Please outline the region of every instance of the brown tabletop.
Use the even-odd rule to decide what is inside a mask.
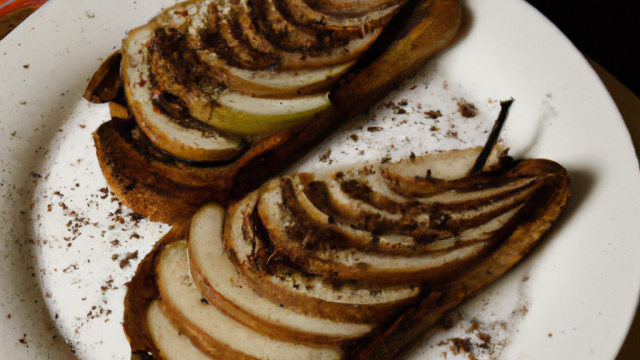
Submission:
[[[640,156],[640,99],[633,94],[630,90],[625,87],[609,73],[593,61],[590,61],[591,65],[598,74],[610,93],[620,112],[630,133],[635,149],[637,156]],[[628,335],[616,359],[617,360],[636,360],[640,359],[640,316],[637,310],[634,320]]]

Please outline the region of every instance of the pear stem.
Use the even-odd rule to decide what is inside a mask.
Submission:
[[[500,102],[501,110],[497,120],[495,122],[490,134],[484,147],[481,152],[478,156],[475,163],[470,172],[470,175],[474,175],[479,173],[483,171],[484,166],[493,148],[497,142],[501,131],[507,118],[509,110],[511,106],[514,101],[513,97],[512,99]]]

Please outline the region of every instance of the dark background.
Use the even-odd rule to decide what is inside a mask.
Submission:
[[[582,52],[600,65],[615,77],[637,96],[640,97],[640,7],[637,0],[603,0],[599,1],[587,0],[526,0],[553,22],[575,45]]]

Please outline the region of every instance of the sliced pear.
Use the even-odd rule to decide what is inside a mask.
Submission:
[[[217,204],[207,204],[193,217],[189,238],[189,262],[193,278],[197,286],[209,301],[245,325],[273,337],[318,343],[333,343],[361,337],[369,333],[376,326],[372,324],[337,322],[332,320],[315,317],[296,312],[261,296],[252,289],[227,256],[222,237],[225,210]]]
[[[263,245],[253,230],[252,216],[259,194],[255,191],[228,209],[228,215],[225,221],[224,239],[229,256],[246,278],[262,295],[291,309],[317,316],[345,322],[381,322],[415,300],[420,293],[419,287],[368,287],[355,284],[343,284],[337,287],[322,278],[311,276],[300,271],[288,268],[275,273],[265,272],[251,265],[257,255],[263,257],[259,261],[267,263],[266,254],[256,254]]]
[[[372,233],[358,228],[348,222],[324,212],[315,205],[307,196],[304,191],[304,186],[301,184],[299,176],[295,175],[291,179],[291,185],[294,198],[290,199],[284,198],[283,201],[285,206],[289,209],[293,207],[299,207],[298,213],[302,213],[305,218],[304,222],[313,222],[315,227],[323,227],[341,235],[345,239],[344,246],[351,246],[355,248],[364,248],[368,247],[376,241],[387,244],[389,236],[394,238],[393,244],[402,243],[414,243],[413,238],[409,236],[390,236],[380,235],[377,240]]]
[[[514,178],[507,177],[497,186],[486,186],[491,189],[471,192],[447,191],[438,195],[435,199],[430,197],[410,198],[403,202],[395,202],[389,199],[389,204],[395,204],[400,211],[396,213],[391,213],[381,209],[366,201],[354,198],[342,190],[339,182],[333,179],[317,185],[326,187],[328,201],[326,205],[329,211],[347,219],[360,226],[372,229],[395,229],[394,233],[419,234],[420,227],[429,227],[445,231],[454,223],[459,230],[460,221],[479,223],[486,221],[511,209],[524,201],[536,188],[535,183],[536,177]],[[476,186],[468,186],[475,189],[480,188],[482,184]],[[426,230],[425,235],[430,234]]]
[[[317,31],[309,28],[297,26],[289,21],[279,10],[276,5],[276,0],[253,0],[254,17],[256,18],[260,31],[268,36],[279,47],[291,51],[296,51],[314,49],[322,45],[318,36]]]
[[[298,126],[312,119],[314,115],[330,107],[329,93],[297,97],[289,99],[272,99],[256,98],[233,91],[224,91],[217,100],[220,106],[213,108],[211,116],[207,121],[208,124],[224,131],[244,136],[251,136],[266,135],[278,132]]]
[[[166,51],[166,44],[172,41],[168,39],[169,35],[166,32],[162,34],[157,34],[148,43],[148,50],[150,78],[154,80],[151,86],[155,89],[154,100],[162,102],[168,95],[177,97],[181,103],[176,108],[173,101],[167,101],[167,106],[162,110],[176,110],[182,114],[176,118],[182,118],[189,115],[199,119],[208,117],[211,111],[212,99],[223,88],[222,84],[217,83],[215,79],[205,79],[201,76],[199,82],[194,81],[198,76],[192,75],[196,72],[200,74],[206,73],[206,67],[195,65],[194,51],[187,50],[173,52],[172,50]],[[202,88],[216,89],[207,93]],[[170,116],[175,117],[171,112],[167,112]],[[187,68],[191,74],[187,75]],[[173,47],[172,43],[169,48]]]
[[[248,16],[240,19],[239,23],[246,38],[256,49],[265,47],[268,42],[276,46],[270,50],[277,53],[281,61],[280,69],[317,68],[352,61],[359,58],[373,43],[382,31],[378,26],[363,34],[359,27],[356,34],[340,41],[346,43],[333,46],[330,42],[337,41],[330,38],[325,39],[329,34],[306,28],[291,22],[281,13],[276,5],[276,0],[255,0],[256,6],[252,9],[247,6],[244,11]],[[254,27],[250,26],[251,11],[258,12],[257,16],[260,33]],[[323,48],[318,41],[322,40],[330,43]]]
[[[390,186],[394,192],[411,197],[430,196],[439,190],[438,186],[430,188],[423,186],[421,192],[413,194],[410,191],[402,189],[408,184],[412,184],[417,179],[432,179],[440,184],[445,184],[441,181],[452,181],[460,179],[466,180],[469,173],[482,149],[480,146],[475,148],[430,154],[423,156],[406,159],[393,163],[382,164],[380,167],[384,176],[388,181],[388,186]],[[499,167],[501,157],[502,159],[506,152],[505,147],[498,144],[493,149],[484,167],[484,171],[486,172]]]
[[[253,11],[254,7],[250,6],[248,2],[250,0],[239,0],[237,6],[232,9],[236,18],[236,22],[244,40],[255,50],[265,53],[276,53],[285,49],[281,46],[276,46],[269,40],[265,34],[260,31],[260,25],[262,22],[259,15]],[[316,40],[309,31],[306,41],[312,41]]]
[[[269,98],[290,98],[296,96],[314,94],[327,91],[331,86],[337,82],[340,78],[355,62],[348,62],[316,69],[286,70],[278,71],[274,69],[270,70],[249,70],[231,66],[221,59],[211,50],[198,51],[198,58],[210,67],[216,79],[227,86],[230,90],[256,97]]]
[[[434,252],[417,256],[394,256],[386,254],[372,253],[354,249],[310,249],[303,243],[304,239],[294,238],[290,235],[296,231],[287,228],[295,224],[295,219],[287,212],[283,203],[282,192],[279,181],[271,181],[265,185],[257,207],[259,215],[269,235],[270,240],[278,254],[285,256],[308,272],[338,279],[350,279],[385,284],[402,284],[444,277],[450,274],[482,254],[489,242],[480,240],[463,245],[449,251]]]
[[[299,51],[286,51],[278,49],[275,55],[278,56],[279,64],[275,69],[279,71],[293,70],[314,69],[343,64],[355,61],[362,56],[367,49],[371,46],[381,33],[381,29],[375,29],[361,37],[355,38],[343,45],[320,51],[311,52]]]
[[[363,32],[367,30],[382,26],[401,8],[400,4],[396,4],[379,10],[367,12],[365,14],[353,17],[336,16],[319,12],[313,9],[303,0],[280,0],[281,4],[291,15],[293,19],[297,22],[305,25],[318,27],[322,29],[339,30],[358,30],[362,29]]]
[[[456,180],[467,176],[483,147],[476,147],[467,149],[441,152],[405,159],[395,162],[390,162],[380,165],[381,169],[397,174],[397,176],[409,179],[412,178],[427,177],[427,173],[434,178],[444,180]],[[486,163],[483,171],[489,171],[495,168],[499,167],[501,158],[505,155],[506,149],[501,144],[496,145]]]
[[[261,52],[254,49],[248,44],[243,41],[240,34],[235,29],[236,25],[235,20],[230,17],[226,9],[218,12],[215,8],[216,14],[216,33],[223,42],[224,51],[219,51],[222,49],[213,49],[217,51],[219,56],[224,58],[231,65],[246,69],[256,70],[279,66],[278,60],[274,54],[270,52]],[[227,4],[226,6],[230,7],[233,5]]]
[[[299,207],[298,213],[303,211],[306,219],[302,220],[297,215],[297,221],[314,222],[314,226],[309,226],[309,231],[316,227],[330,229],[344,237],[346,246],[375,253],[381,253],[393,255],[416,255],[445,250],[479,240],[489,240],[494,234],[498,230],[514,217],[523,205],[517,206],[480,225],[471,227],[453,236],[426,243],[417,241],[412,236],[384,233],[375,235],[369,231],[360,229],[353,225],[326,214],[316,207],[306,196],[299,181],[297,176],[293,176],[292,183],[295,194],[295,203],[288,202],[286,196],[283,201],[286,208]]]
[[[366,1],[360,0],[304,0],[313,9],[326,14],[337,16],[344,16],[355,17],[374,11],[383,9],[402,2],[402,0],[370,0]]]
[[[242,150],[244,144],[242,139],[210,131],[206,133],[202,131],[183,127],[166,115],[161,113],[152,103],[153,90],[149,76],[148,51],[145,44],[154,34],[157,24],[151,23],[145,26],[132,30],[124,40],[123,53],[122,73],[125,91],[129,105],[140,127],[152,142],[161,149],[175,156],[186,159],[200,161],[210,161],[227,160],[237,157]]]
[[[558,164],[548,160],[524,160],[520,165],[520,171],[531,175],[535,174],[544,177],[545,184],[534,197],[529,211],[508,234],[505,234],[505,240],[487,257],[460,272],[455,280],[446,284],[441,293],[434,292],[417,307],[401,316],[397,322],[371,344],[350,353],[346,357],[355,360],[366,360],[383,353],[383,359],[394,358],[414,340],[436,325],[446,313],[464,301],[476,295],[515,266],[536,246],[558,218],[568,199],[570,180],[566,171]]]
[[[201,33],[209,24],[209,8],[214,1],[191,0],[173,6],[165,10],[152,21],[159,28],[164,28],[163,33],[157,33],[146,46],[150,48],[150,66],[154,81],[160,91],[175,95],[183,101],[193,117],[200,118],[211,111],[212,88],[217,86],[210,80],[203,82],[201,74],[204,73],[202,66],[197,66],[193,50],[203,47]],[[163,46],[167,40],[161,38],[175,36],[179,39],[174,43],[170,40],[167,47]],[[182,78],[176,74],[194,73],[199,75],[190,75],[188,80]]]
[[[200,360],[211,360],[211,358],[205,354],[192,344],[189,338],[184,335],[176,326],[172,324],[162,308],[158,300],[155,300],[149,307],[147,313],[147,325],[153,342],[160,352],[160,356],[165,360],[177,360],[181,359]]]
[[[273,71],[252,71],[236,68],[229,68],[229,72],[239,80],[247,84],[245,85],[236,87],[242,92],[251,94],[251,91],[258,93],[262,90],[266,94],[277,96],[305,95],[325,91],[337,81],[356,62],[352,61],[323,68],[315,69],[308,69],[281,71],[277,72]],[[226,83],[233,91],[234,82],[230,81]]]
[[[445,230],[453,234],[447,237],[439,237],[429,241],[417,238],[414,244],[405,237],[402,242],[381,244],[379,239],[386,235],[371,229],[377,227],[375,216],[382,214],[387,217],[394,214],[381,210],[361,199],[356,199],[341,191],[338,184],[335,194],[320,195],[322,204],[314,209],[297,200],[297,195],[292,196],[286,180],[276,179],[266,184],[262,191],[257,207],[260,219],[268,233],[274,255],[287,258],[308,272],[340,279],[352,279],[387,284],[429,280],[437,282],[445,280],[456,271],[478,259],[497,243],[537,201],[536,194],[547,184],[548,174],[542,170],[538,171],[527,163],[521,163],[512,168],[482,173],[480,178],[475,175],[442,182],[432,198],[410,198],[406,201],[417,208],[407,212],[410,218],[415,217],[414,225],[446,234]],[[330,232],[343,231],[328,218],[321,215],[319,211],[331,216],[344,215],[340,220],[362,231],[349,233],[349,241]],[[403,234],[403,222],[389,219],[387,228],[391,234]],[[380,234],[373,245],[367,246],[365,241],[369,238],[365,231]],[[431,184],[417,183],[415,193],[423,185],[432,190]],[[308,175],[299,183],[314,184]],[[341,197],[335,206],[331,205],[333,195]],[[362,172],[376,173],[375,168],[369,167]],[[399,204],[391,207],[402,209],[408,204]],[[422,220],[418,212],[412,213],[417,209],[424,212]],[[356,236],[364,236],[359,246]],[[330,225],[321,227],[326,220]],[[468,162],[463,155],[461,162]],[[464,187],[458,186],[465,180]],[[458,168],[454,163],[451,168]]]
[[[179,325],[181,332],[185,333],[198,348],[213,358],[228,359],[288,359],[292,360],[305,359],[341,359],[342,350],[336,346],[312,347],[292,342],[284,342],[262,334],[243,325],[221,311],[212,304],[208,304],[196,287],[189,274],[189,267],[186,242],[180,241],[168,245],[161,254],[156,267],[157,281],[161,298],[160,304],[168,318],[174,323]]]

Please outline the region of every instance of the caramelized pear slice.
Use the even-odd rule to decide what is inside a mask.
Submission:
[[[527,214],[499,246],[487,257],[460,272],[458,278],[432,293],[419,305],[403,314],[378,337],[374,340],[362,347],[353,348],[346,358],[357,360],[384,360],[393,358],[405,349],[413,340],[418,338],[435,326],[445,313],[466,300],[475,296],[483,289],[501,277],[512,268],[536,246],[558,218],[569,197],[569,178],[566,170],[558,164],[548,160],[529,160],[522,163],[522,171],[530,174],[535,173],[545,178],[545,182],[533,202],[528,205]]]
[[[378,10],[367,12],[365,14],[353,17],[340,16],[336,16],[319,12],[313,9],[303,0],[279,0],[282,5],[297,23],[317,27],[321,29],[338,30],[361,30],[363,33],[372,29],[385,25],[392,16],[400,10],[401,4],[395,4],[385,8]]]
[[[278,47],[289,51],[303,51],[307,52],[310,50],[325,47],[322,40],[317,31],[313,29],[295,24],[291,22],[282,14],[278,8],[275,0],[252,0],[252,4],[251,9],[253,12],[250,16],[255,19],[258,25],[259,32],[264,34],[273,44],[277,44]]]
[[[354,63],[353,61],[319,68],[292,70],[249,70],[231,66],[221,59],[211,50],[203,50],[197,52],[199,59],[210,67],[210,74],[231,90],[256,97],[267,98],[289,98],[302,95],[308,95],[328,91]]]
[[[183,334],[171,321],[167,316],[161,306],[159,301],[155,300],[149,307],[147,311],[147,325],[152,340],[159,351],[163,360],[176,360],[180,359],[201,360],[211,360],[211,358],[194,346],[188,337]]]
[[[211,16],[215,16],[216,20],[216,24],[215,33],[211,30],[213,37],[221,39],[213,49],[220,57],[224,59],[231,65],[245,69],[252,70],[257,70],[276,67],[280,64],[274,53],[270,52],[261,52],[253,48],[243,40],[241,35],[236,30],[236,21],[223,11],[219,11],[214,6]]]
[[[195,284],[211,303],[250,328],[273,337],[298,341],[317,343],[334,343],[365,336],[374,328],[373,324],[338,322],[296,312],[261,296],[252,289],[227,256],[222,237],[225,210],[218,205],[212,203],[204,206],[193,218],[189,237],[189,263]]]
[[[363,15],[370,12],[380,10],[401,3],[403,0],[371,0],[367,1],[357,0],[305,0],[306,3],[313,9],[325,14],[344,17],[355,17]]]
[[[463,247],[458,247],[450,251],[434,252],[417,256],[392,256],[385,254],[373,253],[351,248],[333,248],[326,238],[320,238],[315,242],[310,242],[304,230],[300,228],[291,215],[284,207],[280,181],[276,180],[268,183],[264,189],[258,204],[258,212],[277,254],[287,258],[310,273],[338,279],[362,281],[383,284],[398,284],[415,283],[447,275],[483,254],[489,244],[487,241],[477,241]]]
[[[491,189],[481,191],[465,192],[454,190],[445,191],[434,199],[430,197],[408,198],[403,201],[386,200],[382,205],[377,201],[383,196],[373,193],[367,194],[376,199],[358,199],[345,192],[338,181],[312,182],[305,191],[313,195],[312,202],[322,207],[324,211],[338,219],[344,219],[359,227],[378,233],[394,233],[414,236],[419,239],[430,240],[439,239],[467,229],[509,211],[522,202],[535,190],[535,177],[506,178],[497,184],[470,182],[469,188],[485,185]],[[312,185],[315,191],[308,191]]]
[[[258,225],[253,222],[255,208],[259,192],[254,192],[229,208],[225,224],[224,236],[228,255],[251,285],[264,296],[293,310],[337,321],[365,323],[383,322],[416,300],[421,291],[419,287],[368,287],[350,283],[333,284],[326,279],[305,273],[282,264],[273,271],[269,271],[269,256],[261,239],[256,230]]]
[[[291,183],[295,196],[284,196],[283,201],[284,205],[292,214],[298,223],[302,224],[310,239],[317,235],[311,233],[331,232],[343,241],[342,246],[370,252],[398,255],[415,255],[448,249],[480,240],[489,240],[494,233],[511,220],[522,206],[510,207],[503,213],[499,213],[489,220],[478,225],[465,229],[457,234],[426,242],[409,235],[396,234],[392,229],[389,233],[376,233],[360,228],[355,224],[336,216],[333,210],[330,214],[325,213],[316,207],[307,197],[300,184],[298,176],[293,176]],[[473,202],[469,202],[470,207],[475,206]],[[399,208],[406,204],[397,204]],[[287,192],[286,183],[283,190]],[[360,200],[349,198],[355,202]],[[371,217],[370,213],[364,217]]]
[[[168,318],[179,327],[180,331],[186,334],[199,349],[214,358],[231,359],[288,359],[292,360],[305,359],[340,359],[342,351],[336,346],[312,347],[292,342],[280,341],[256,331],[243,325],[208,302],[198,290],[191,279],[187,254],[187,245],[183,240],[169,245],[162,252],[156,266],[157,281],[161,298],[160,304]]]
[[[161,149],[177,157],[197,161],[216,161],[232,159],[238,156],[243,148],[244,142],[240,138],[221,134],[212,129],[203,130],[184,127],[173,119],[159,111],[152,101],[154,91],[149,77],[148,50],[145,45],[153,35],[157,25],[152,23],[145,26],[132,30],[124,40],[122,69],[122,73],[125,90],[129,105],[140,127],[152,142]]]
[[[540,189],[557,174],[545,172],[544,163],[530,159],[513,167],[482,174],[482,186],[468,186],[465,197],[475,190],[489,196],[478,198],[473,196],[465,201],[448,203],[447,196],[459,190],[456,186],[462,179],[473,178],[480,175],[469,176],[453,181],[453,192],[446,191],[448,182],[444,181],[438,194],[439,202],[430,204],[447,211],[435,212],[424,211],[427,216],[425,227],[439,231],[446,229],[454,235],[447,237],[437,237],[430,240],[416,238],[414,245],[405,239],[404,243],[390,245],[399,248],[393,251],[381,251],[379,246],[356,245],[353,238],[335,236],[336,232],[329,227],[313,227],[293,206],[298,206],[295,201],[287,200],[285,181],[275,180],[265,186],[258,204],[258,211],[261,220],[268,232],[270,242],[274,248],[274,254],[284,257],[311,273],[341,279],[353,279],[377,283],[406,282],[425,280],[436,282],[444,281],[458,270],[479,259],[504,238],[533,205],[535,206]],[[512,191],[510,186],[491,186],[495,183],[506,184],[524,179],[523,191]],[[369,221],[363,220],[351,224],[365,231],[373,231],[367,227]],[[364,219],[370,218],[365,212]],[[493,189],[487,193],[486,187]],[[357,209],[353,209],[355,217]],[[540,163],[540,169],[535,167]],[[407,251],[413,247],[414,251]]]
[[[284,18],[278,20],[272,19],[267,23],[275,29],[256,29],[250,25],[250,19],[240,18],[239,20],[243,36],[250,45],[258,51],[275,54],[279,62],[275,68],[282,71],[320,68],[352,62],[360,58],[379,36],[381,32],[381,28],[376,28],[361,36],[355,36],[342,43],[319,50],[308,50],[312,46],[307,39],[280,39],[274,43],[272,37],[281,38],[285,35],[277,35],[267,36],[267,34],[283,27],[282,33],[290,37],[294,34],[289,27],[294,25],[286,22]],[[296,41],[296,45],[286,43]],[[263,30],[262,34],[256,30]]]

